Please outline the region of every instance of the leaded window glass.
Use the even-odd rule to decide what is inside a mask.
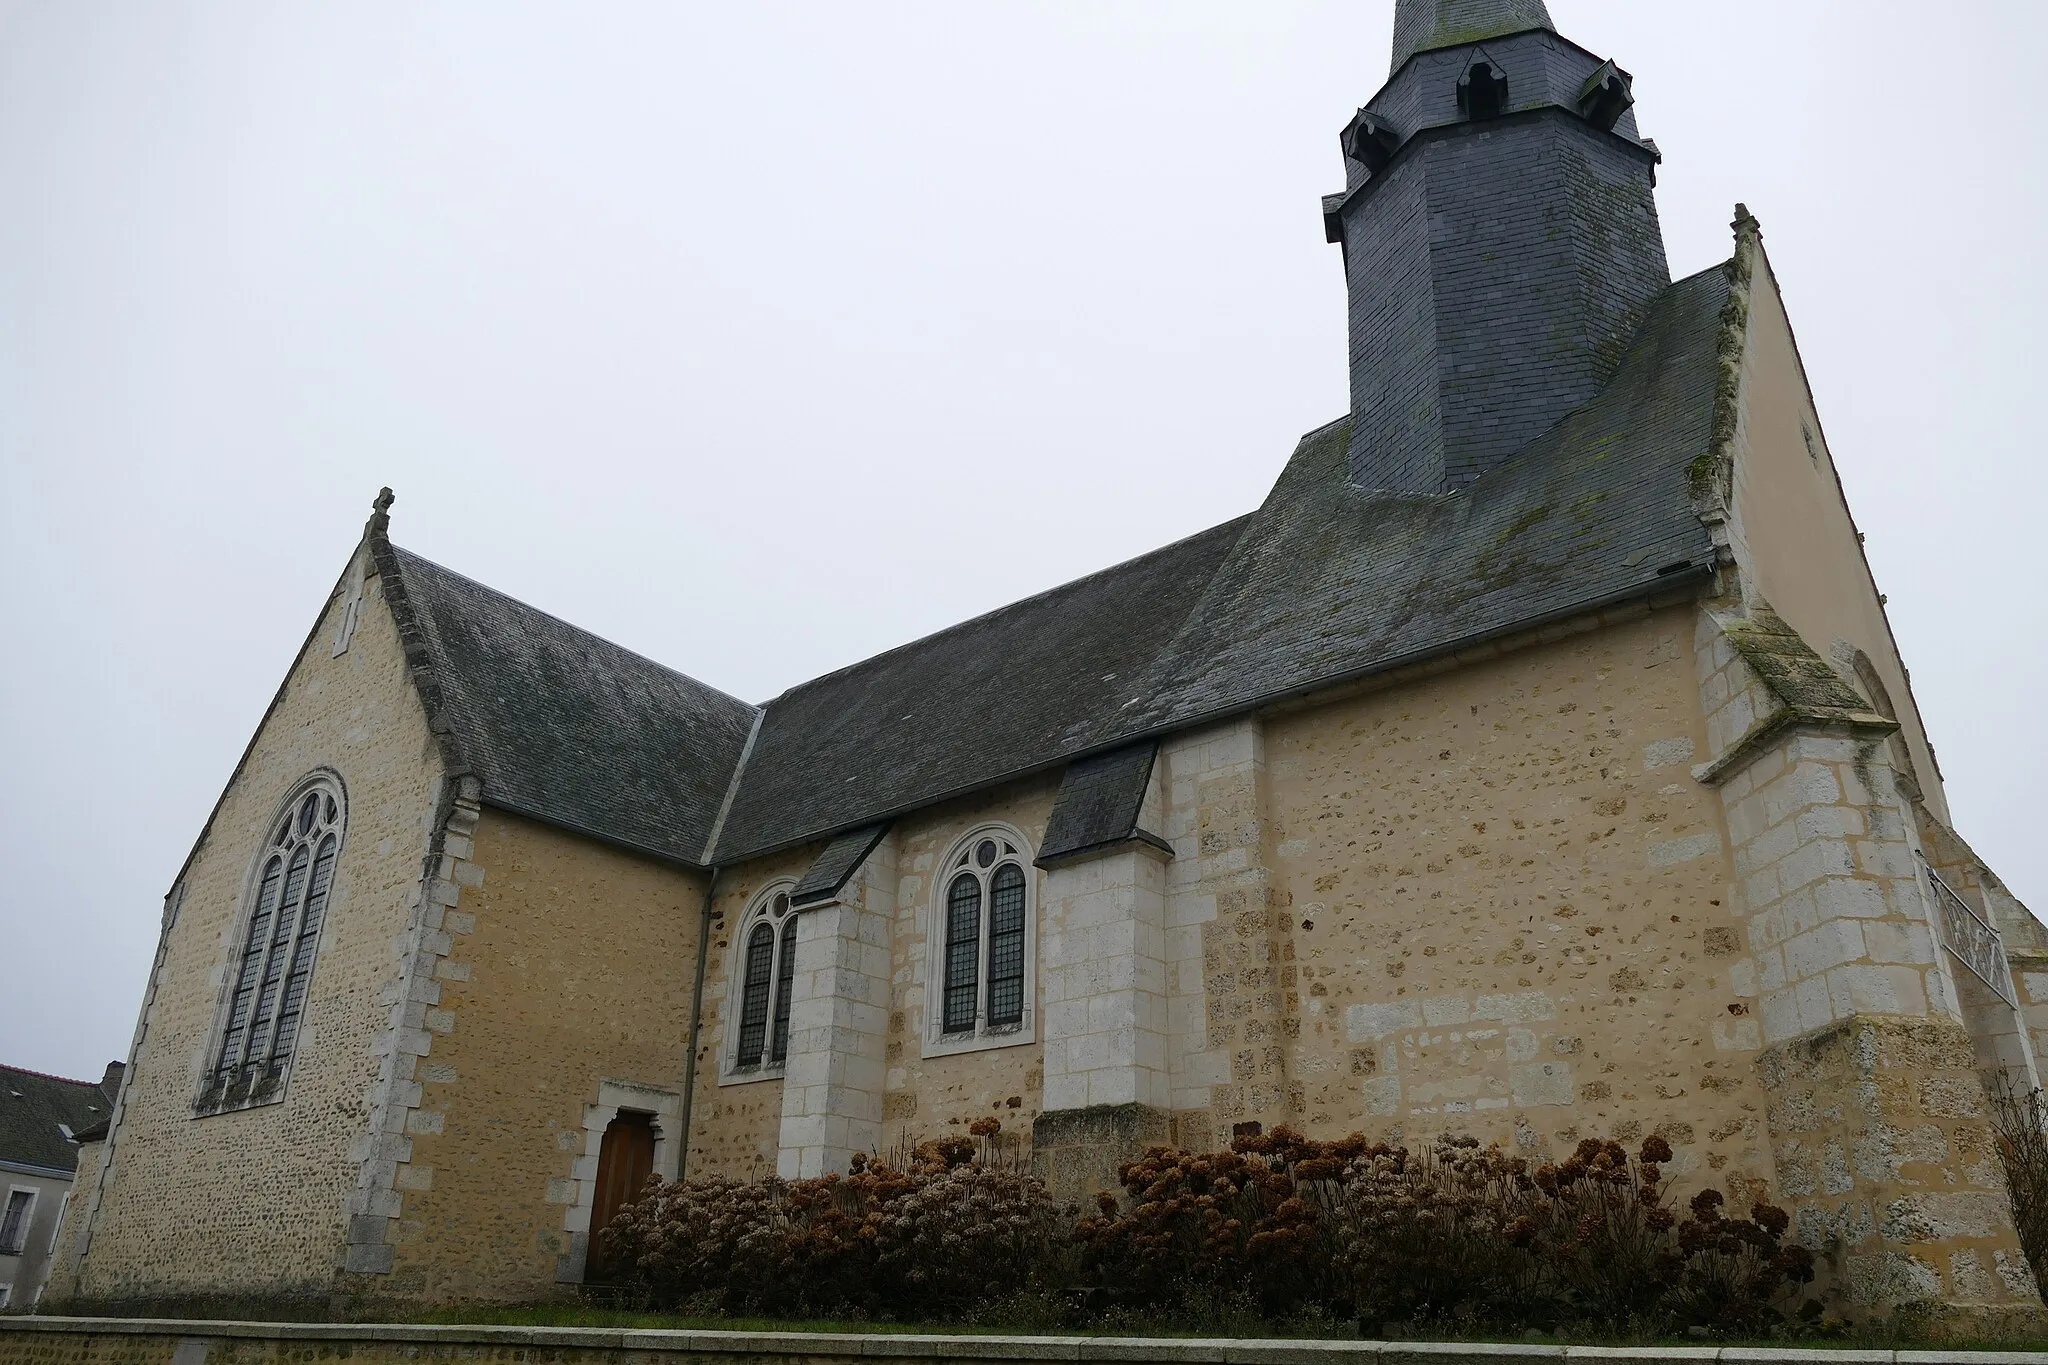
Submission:
[[[797,916],[789,915],[785,920],[780,936],[773,1037],[771,1048],[771,1061],[784,1062],[787,1058],[791,1007],[791,991],[793,984]]]
[[[1030,1009],[1030,910],[1031,878],[1029,858],[1012,836],[993,832],[968,839],[951,856],[934,930],[938,977],[932,1007],[938,1019],[934,1043],[945,1047],[978,1045],[983,1038],[1015,1034],[1021,1042]]]
[[[755,925],[747,940],[737,1059],[739,1065],[751,1066],[760,1064],[769,1019],[770,997],[774,977],[773,964],[776,934],[772,925],[764,922]]]
[[[776,1075],[788,1056],[798,916],[790,901],[790,884],[784,883],[765,890],[743,917],[733,969],[737,1013],[731,1024],[733,1044],[727,1062],[727,1080],[756,1079]]]
[[[949,1033],[972,1029],[976,1020],[979,992],[981,883],[971,872],[962,872],[953,882],[948,895],[944,1028]]]
[[[1024,952],[1026,885],[1023,872],[1015,863],[1006,863],[991,877],[988,1022],[992,1026],[1012,1025],[1021,1021],[1024,1001]]]
[[[273,1098],[279,1093],[301,1029],[322,927],[344,835],[344,808],[338,784],[321,777],[302,788],[273,823],[257,866],[247,927],[232,975],[219,1044],[200,1107],[207,1109],[229,1108]]]

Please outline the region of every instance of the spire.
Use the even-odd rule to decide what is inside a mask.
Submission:
[[[1506,462],[1605,385],[1631,332],[1670,279],[1652,193],[1658,152],[1635,125],[1631,78],[1615,63],[1556,38],[1543,0],[1397,0],[1393,77],[1344,128],[1345,191],[1323,200],[1326,231],[1343,248],[1349,305],[1351,397],[1350,478],[1360,487],[1423,495],[1455,491]]]
[[[1397,73],[1404,62],[1416,52],[1464,44],[1535,29],[1555,31],[1543,0],[1397,0],[1391,70]]]

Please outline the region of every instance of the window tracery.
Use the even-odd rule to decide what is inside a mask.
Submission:
[[[733,1042],[727,1057],[725,1081],[758,1080],[781,1074],[788,1052],[798,916],[789,899],[794,883],[780,882],[763,891],[741,921],[741,930],[736,942]]]
[[[253,871],[239,956],[233,960],[216,1049],[199,1107],[207,1113],[280,1099],[301,1030],[318,947],[345,832],[345,798],[339,782],[329,773],[304,780],[268,827],[268,835]]]
[[[1033,1041],[1032,1010],[1034,995],[1035,936],[1032,929],[1034,873],[1028,848],[1017,831],[993,826],[966,837],[948,856],[934,906],[932,930],[927,939],[933,967],[929,974],[927,1052],[962,1050]]]

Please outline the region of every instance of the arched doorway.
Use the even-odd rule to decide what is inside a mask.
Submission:
[[[651,1112],[621,1110],[606,1128],[601,1142],[590,1230],[590,1270],[585,1279],[598,1283],[612,1278],[613,1267],[601,1235],[619,1209],[636,1198],[653,1172],[656,1133]]]

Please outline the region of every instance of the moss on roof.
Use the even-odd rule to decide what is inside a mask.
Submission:
[[[1554,27],[1543,0],[1398,0],[1391,68],[1396,71],[1414,53],[1471,43],[1536,29],[1550,30]]]

